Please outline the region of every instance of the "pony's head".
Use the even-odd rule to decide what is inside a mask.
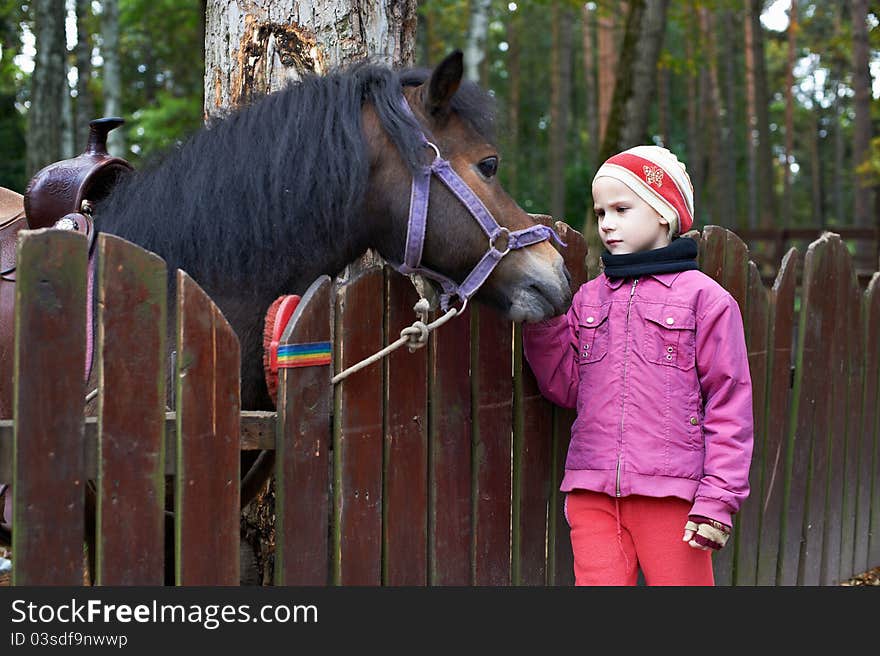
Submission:
[[[493,104],[491,97],[469,81],[463,81],[462,54],[455,51],[433,70],[401,72],[403,121],[412,123],[408,129],[418,135],[417,140],[392,138],[386,128],[390,120],[400,120],[400,107],[366,105],[362,127],[367,136],[370,173],[365,204],[367,219],[378,224],[372,232],[380,237],[375,246],[387,260],[439,274],[433,280],[449,279],[457,285],[480,277],[471,273],[492,249],[496,258],[504,253],[474,297],[500,309],[513,321],[538,321],[565,312],[571,300],[569,277],[561,256],[528,213],[518,206],[502,187],[497,174],[502,161],[492,135]],[[418,214],[418,205],[427,202],[423,241],[413,244],[413,215]],[[501,227],[495,239],[490,238],[484,225],[496,223]],[[531,245],[517,248],[517,231],[535,230],[521,239]],[[448,177],[445,160],[460,180],[449,183]],[[422,191],[412,184],[413,177],[424,179]],[[418,263],[412,262],[414,251],[419,251]],[[434,166],[434,176],[427,172],[427,166]],[[462,192],[459,182],[471,190]]]

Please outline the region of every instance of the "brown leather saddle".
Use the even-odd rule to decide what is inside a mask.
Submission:
[[[107,151],[107,136],[110,131],[124,123],[122,118],[109,117],[92,120],[89,124],[89,136],[86,148],[79,156],[48,165],[35,174],[28,184],[23,196],[11,190],[0,188],[0,418],[12,418],[12,383],[14,332],[15,260],[18,233],[22,230],[53,227],[79,231],[88,236],[90,251],[96,234],[92,221],[92,212],[97,203],[108,195],[121,175],[131,170],[131,165],[124,159],[111,156]]]

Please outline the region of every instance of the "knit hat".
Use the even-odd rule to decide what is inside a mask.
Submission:
[[[668,149],[657,146],[636,146],[613,156],[604,162],[595,175],[594,180],[603,176],[619,180],[657,211],[670,225],[672,234],[681,234],[690,230],[693,224],[694,202],[694,190],[684,164]]]

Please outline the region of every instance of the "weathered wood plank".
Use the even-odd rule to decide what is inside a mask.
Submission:
[[[381,584],[383,417],[383,364],[375,363],[352,374],[337,385],[334,412],[334,539],[331,563],[334,583],[342,585],[377,585]],[[335,331],[337,374],[383,348],[384,279],[382,267],[368,257],[350,266],[350,278],[342,283],[336,294],[336,327]]]
[[[880,273],[875,273],[865,292],[865,412],[863,425],[862,466],[865,473],[864,478],[860,477],[859,513],[865,520],[860,520],[859,525],[867,530],[865,571],[876,563],[880,563],[880,411],[878,407],[880,403]],[[861,548],[857,544],[857,554]],[[860,483],[864,479],[864,486]]]
[[[405,347],[394,351],[386,360],[386,416],[384,440],[385,445],[383,583],[389,585],[426,585],[428,581],[427,554],[428,483],[428,454],[427,435],[428,427],[427,388],[428,350],[423,347],[412,353]],[[416,318],[413,307],[420,298],[409,279],[386,268],[388,291],[386,344],[399,339],[401,330],[411,325]]]
[[[852,360],[855,374],[850,378],[861,403],[860,424],[857,428],[858,442],[852,453],[857,484],[853,496],[854,517],[853,554],[852,571],[859,573],[871,568],[869,555],[871,508],[871,489],[873,481],[874,433],[877,420],[878,386],[878,337],[876,319],[871,316],[880,310],[877,305],[878,299],[875,290],[880,280],[880,274],[875,273],[863,294],[858,289],[861,312],[859,324],[858,343],[854,345]],[[847,576],[842,568],[841,578]]]
[[[431,335],[429,346],[429,450],[429,499],[428,538],[430,581],[432,585],[467,585],[471,583],[471,537],[473,509],[471,503],[472,475],[472,456],[471,452],[472,430],[471,387],[469,372],[470,360],[470,309],[455,317]]]
[[[761,504],[760,485],[766,435],[764,411],[766,398],[769,305],[768,294],[755,263],[749,261],[748,315],[745,319],[749,366],[752,382],[754,434],[754,447],[749,476],[750,494],[738,514],[739,548],[736,555],[736,585],[756,585],[758,548],[760,531],[759,527]]]
[[[84,496],[86,481],[84,475],[83,412],[85,393],[87,246],[84,236],[64,231],[42,230],[20,234],[17,256],[13,412],[14,421],[13,522],[13,584],[17,586],[46,585],[81,585],[83,581]]]
[[[771,347],[768,356],[768,377],[765,415],[766,437],[763,443],[762,482],[760,490],[752,492],[760,494],[761,514],[757,578],[757,584],[763,586],[776,585],[785,482],[785,452],[791,416],[791,386],[792,336],[794,321],[794,303],[800,256],[796,249],[790,249],[783,259],[770,295],[770,334],[767,340]]]
[[[845,459],[850,439],[848,435],[848,417],[853,417],[857,421],[861,410],[858,397],[850,398],[849,365],[849,342],[853,325],[858,325],[858,305],[853,306],[853,289],[857,284],[849,253],[844,244],[838,238],[832,242],[832,265],[835,275],[833,291],[834,307],[830,323],[831,333],[827,336],[826,345],[829,350],[830,364],[828,371],[830,386],[825,400],[828,432],[826,489],[823,512],[824,520],[824,530],[819,582],[823,585],[837,585],[840,579],[842,530],[844,525],[851,525],[853,520],[851,515],[847,518],[841,515],[844,503]],[[848,559],[851,567],[852,551],[850,546]]]
[[[477,340],[472,342],[472,359],[471,370],[475,385],[473,400],[474,442],[474,487],[473,491],[474,517],[474,542],[473,583],[477,585],[507,585],[510,581],[510,521],[512,413],[513,394],[510,373],[512,366],[512,324],[488,306],[481,306],[472,310],[477,329]]]
[[[333,396],[332,369],[333,364],[279,369],[276,443],[275,497],[276,531],[274,583],[279,586],[304,585],[326,585],[329,581],[329,545],[328,540],[330,479],[329,468],[331,439],[330,416]],[[327,276],[322,276],[314,282],[304,294],[282,334],[280,345],[332,342],[332,280]]]
[[[746,246],[736,235],[728,230],[714,226],[708,226],[702,233],[707,245],[707,259],[712,272],[710,275],[715,279],[737,300],[743,318],[748,318],[747,294],[748,259]],[[716,585],[723,586],[733,585],[736,581],[736,573],[734,567],[737,553],[740,548],[740,525],[736,517],[729,543],[725,549],[713,554],[713,568]]]
[[[177,405],[178,435],[177,452],[178,472],[175,482],[176,581],[178,585],[239,585],[240,429],[240,348],[236,336],[218,309],[195,281],[182,271],[177,272]]]
[[[786,464],[786,478],[778,584],[792,586],[802,581],[804,564],[802,551],[806,549],[805,534],[807,519],[811,455],[814,433],[818,433],[819,409],[826,383],[828,359],[824,343],[827,327],[823,330],[822,298],[828,294],[823,290],[830,277],[827,238],[812,243],[805,256],[799,324],[791,423],[787,441]]]
[[[819,341],[807,347],[815,350],[815,367],[810,373],[814,388],[813,397],[815,404],[811,429],[812,440],[807,483],[807,498],[803,530],[804,540],[799,571],[799,583],[803,585],[819,585],[821,581],[822,560],[825,532],[825,511],[827,499],[829,469],[832,457],[831,432],[831,391],[837,381],[834,372],[837,366],[835,350],[831,343],[835,336],[836,318],[841,274],[837,265],[839,237],[829,234],[824,237],[826,243],[824,256],[817,261],[818,266],[812,281],[810,311],[817,313]],[[822,292],[818,291],[820,279]]]
[[[162,585],[164,581],[165,527],[165,502],[164,459],[166,355],[167,277],[165,262],[157,256],[113,235],[99,235],[98,240],[98,300],[96,363],[99,376],[98,413],[99,429],[96,584],[101,585]]]
[[[551,470],[553,423],[553,405],[542,397],[533,373],[525,362],[522,344],[522,327],[516,325],[514,335],[514,413],[513,490],[512,581],[515,585],[545,585],[547,578],[546,553],[548,504],[551,493]]]

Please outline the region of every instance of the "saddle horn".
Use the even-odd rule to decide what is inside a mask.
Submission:
[[[83,153],[74,158],[58,161],[43,168],[33,176],[27,186],[24,196],[24,206],[28,228],[33,229],[51,227],[61,218],[69,214],[91,212],[87,205],[98,202],[109,194],[120,175],[134,169],[124,158],[111,156],[107,150],[107,137],[110,131],[124,124],[124,119],[117,117],[104,117],[90,121],[87,145]]]

